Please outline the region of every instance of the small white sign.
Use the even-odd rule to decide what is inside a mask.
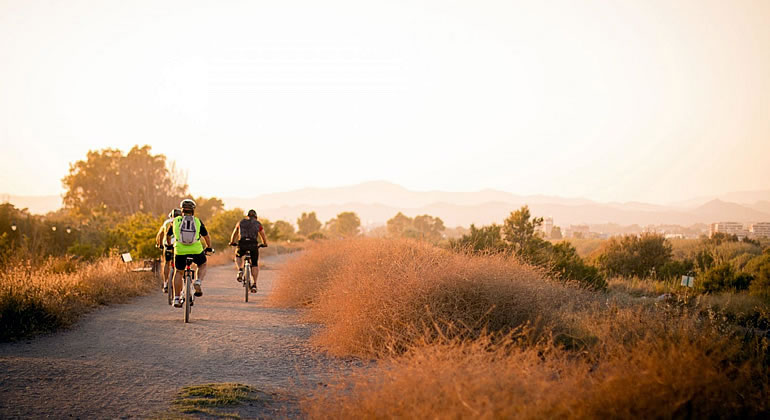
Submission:
[[[692,276],[683,275],[682,278],[681,285],[683,286],[690,287],[690,288],[694,287],[694,282],[695,278]]]
[[[132,261],[132,257],[131,257],[130,253],[124,253],[120,255],[122,256],[121,257],[123,261],[124,262],[130,262]]]

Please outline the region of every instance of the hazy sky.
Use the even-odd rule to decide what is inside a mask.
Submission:
[[[156,1],[73,1],[0,0],[0,193],[24,195],[58,194],[69,163],[85,157],[87,150],[148,144],[189,172],[188,181],[195,195],[248,196],[312,186],[340,186],[371,180],[388,180],[416,190],[470,191],[491,188],[523,194],[549,194],[611,200],[664,202],[729,191],[770,188],[770,1],[487,1]]]

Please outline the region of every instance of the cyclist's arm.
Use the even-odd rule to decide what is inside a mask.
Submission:
[[[260,236],[264,245],[267,245],[267,241],[266,236],[264,232],[264,230],[260,230],[259,233]]]
[[[209,235],[206,235],[201,237],[204,241],[206,245],[206,248],[211,248],[211,240]]]
[[[161,226],[156,236],[156,244],[158,248],[162,247],[164,240],[164,231],[163,226]]]
[[[236,234],[239,238],[240,234],[240,221],[235,227],[231,235],[230,242],[231,243],[235,243],[236,241]]]
[[[171,237],[173,237],[173,226],[170,226],[167,232],[166,237],[166,244],[168,245],[172,245],[171,242]]]

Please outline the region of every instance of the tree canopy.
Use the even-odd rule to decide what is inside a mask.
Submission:
[[[321,231],[322,224],[318,220],[315,212],[305,213],[304,211],[301,216],[297,220],[298,232],[300,235],[307,236],[315,232]]]
[[[353,212],[343,212],[338,214],[335,218],[329,220],[326,224],[328,231],[332,234],[346,237],[358,235],[360,227],[360,218]]]
[[[143,212],[156,215],[164,214],[178,205],[179,200],[187,193],[187,184],[178,178],[168,169],[165,155],[152,155],[150,146],[135,146],[126,154],[117,149],[105,149],[98,151],[89,151],[85,160],[80,160],[70,165],[69,174],[63,178],[62,182],[65,189],[64,201],[65,207],[72,210],[74,214],[81,216],[90,216],[98,214],[118,213],[124,215],[131,215],[138,212]]]

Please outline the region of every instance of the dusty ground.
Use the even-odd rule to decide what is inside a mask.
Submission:
[[[299,311],[265,307],[265,301],[285,257],[270,257],[265,259],[268,269],[260,271],[258,295],[251,295],[249,304],[244,302],[242,287],[234,279],[235,269],[230,265],[211,268],[203,285],[204,296],[195,301],[190,325],[183,323],[181,310],[167,305],[165,296],[159,291],[128,304],[105,307],[93,312],[67,331],[16,343],[0,344],[0,418],[110,418],[151,417],[168,409],[170,401],[181,386],[213,382],[238,382],[248,384],[266,392],[266,400],[241,410],[241,415],[249,418],[298,416],[296,397],[322,383],[333,373],[347,370],[352,362],[324,357],[309,347],[307,341],[314,327],[302,322]]]

